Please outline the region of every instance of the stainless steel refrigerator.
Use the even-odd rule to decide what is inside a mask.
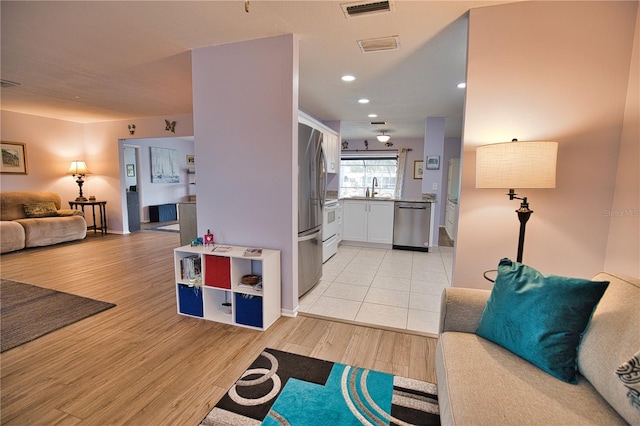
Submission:
[[[325,166],[325,159],[322,147],[322,133],[303,123],[299,123],[298,141],[299,145],[298,164],[298,266],[299,297],[303,295],[313,288],[319,281],[322,275],[322,220],[326,189]]]

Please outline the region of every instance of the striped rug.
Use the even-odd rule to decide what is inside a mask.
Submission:
[[[290,425],[294,426],[327,425],[339,426],[348,425],[440,425],[436,385],[380,372],[298,355],[266,348],[202,421],[200,426],[225,425]]]

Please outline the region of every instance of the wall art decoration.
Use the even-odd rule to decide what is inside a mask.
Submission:
[[[195,156],[193,155],[186,155],[186,161],[188,165],[195,165]]]
[[[28,174],[26,148],[26,144],[18,142],[1,141],[1,149],[2,159],[0,165],[0,172],[4,174]]]
[[[177,159],[177,150],[173,149],[154,147],[150,147],[151,165],[151,183],[179,183],[179,169]]]
[[[126,173],[127,177],[135,177],[135,165],[133,164],[126,164]]]
[[[424,161],[420,161],[416,160],[415,162],[414,160],[414,174],[413,178],[416,179],[422,179],[423,177],[423,173]]]
[[[165,130],[170,132],[175,133],[175,129],[176,121],[172,121],[170,122],[169,120],[165,119]]]

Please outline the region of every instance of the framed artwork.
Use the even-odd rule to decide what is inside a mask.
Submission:
[[[439,170],[440,168],[440,156],[427,156],[427,162],[426,166],[427,170]]]
[[[179,183],[179,169],[177,159],[177,150],[173,149],[154,147],[150,147],[151,167],[151,183]]]
[[[0,172],[4,174],[28,174],[26,150],[26,146],[24,143],[16,142],[1,141],[1,150],[2,156]]]
[[[188,165],[194,165],[195,163],[195,156],[193,155],[186,155],[186,161]]]
[[[126,164],[126,173],[127,177],[135,177],[135,165],[133,164]]]
[[[418,160],[414,161],[414,174],[413,178],[416,179],[422,179],[423,177],[423,171],[424,161],[421,161]]]

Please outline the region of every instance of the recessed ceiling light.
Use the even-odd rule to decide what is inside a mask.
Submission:
[[[366,104],[370,102],[369,99],[363,98],[361,99],[359,99],[358,102],[362,104]]]
[[[371,118],[375,118],[379,116],[376,114],[369,114],[368,117]]]
[[[466,88],[466,83],[464,82],[457,84],[457,87],[461,89]]]
[[[351,75],[343,75],[341,78],[341,80],[347,82],[351,82],[355,80],[356,78],[355,76]]]

